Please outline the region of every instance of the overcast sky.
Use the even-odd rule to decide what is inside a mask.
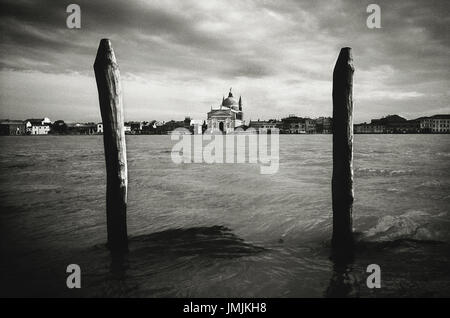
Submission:
[[[92,67],[100,38],[110,38],[121,70],[126,120],[181,120],[186,116],[204,120],[211,106],[218,105],[231,86],[235,95],[242,95],[245,120],[280,118],[289,114],[312,117],[331,115],[332,70],[341,47],[352,46],[356,71],[354,77],[354,104],[355,122],[361,122],[388,114],[398,114],[410,119],[424,115],[450,113],[449,99],[450,65],[449,15],[450,1],[357,1],[326,0],[320,1],[271,0],[267,1],[213,1],[209,0],[177,1],[108,1],[0,0],[0,58],[0,118],[21,119],[46,116],[67,121],[99,121],[100,117],[95,80]],[[67,29],[66,24],[66,7],[70,2],[81,5],[81,29]],[[375,2],[381,6],[381,29],[367,29],[367,5]]]

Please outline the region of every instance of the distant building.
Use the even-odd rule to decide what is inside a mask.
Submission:
[[[238,102],[234,98],[230,88],[230,90],[228,97],[222,99],[222,103],[216,108],[211,107],[211,111],[207,113],[207,127],[209,131],[213,132],[229,133],[234,131],[238,127],[244,124],[243,118],[242,103],[242,98],[240,97]]]
[[[305,129],[306,133],[311,134],[317,133],[316,132],[316,124],[315,120],[309,118],[305,118]]]
[[[125,128],[125,132],[130,132],[133,134],[141,134],[142,131],[144,126],[144,122],[140,121],[130,121],[132,122],[127,122],[124,124]],[[129,127],[131,128],[126,128]]]
[[[289,133],[292,134],[306,134],[306,126],[304,122],[291,122],[289,128]]]
[[[62,120],[56,120],[55,123],[54,121],[50,127],[50,132],[48,133],[55,134],[66,134],[67,132],[67,124]]]
[[[97,123],[97,128],[96,132],[99,134],[102,134],[103,132],[103,123]]]
[[[50,126],[48,125],[32,125],[31,128],[31,130],[27,129],[29,130],[31,135],[44,135],[48,134],[50,130]]]
[[[184,128],[185,126],[185,122],[183,121],[178,121],[170,120],[172,121],[164,122],[164,124],[160,126],[156,125],[154,131],[155,134],[171,134],[175,129],[180,128]]]
[[[420,131],[420,121],[416,120],[408,120],[407,122],[402,124],[399,128],[399,133],[419,133]]]
[[[317,133],[330,134],[332,133],[332,118],[330,117],[320,117],[316,119],[315,118],[316,126],[316,131]]]
[[[191,118],[187,116],[186,118],[185,116],[184,123],[184,128],[189,129],[189,128],[191,124]]]
[[[373,134],[380,133],[397,134],[412,133],[416,133],[420,132],[420,124],[419,120],[408,120],[400,116],[396,115],[389,115],[379,119],[372,119],[370,123],[366,123],[358,124],[354,125],[354,133],[369,133]]]
[[[443,133],[449,133],[450,131],[450,115],[436,115],[429,117],[425,117],[417,119],[419,122],[420,129],[422,132]]]
[[[0,135],[22,135],[26,134],[26,125],[23,121],[17,120],[5,120],[0,122]]]
[[[419,132],[420,128],[419,122],[415,120],[408,120],[398,115],[389,115],[379,119],[372,119],[371,124],[380,126],[384,126],[384,133],[415,133]]]
[[[385,127],[382,125],[375,124],[369,123],[371,124],[365,123],[361,123],[363,124],[355,124],[354,127],[354,133],[357,134],[380,134],[385,132]]]
[[[418,118],[421,131],[422,132],[427,132],[431,133],[433,128],[434,120],[430,117],[420,117],[422,118]]]
[[[305,119],[294,115],[289,115],[289,117],[281,119],[282,124],[281,125],[281,133],[290,134],[305,134],[306,132],[306,128]]]
[[[192,133],[197,135],[198,134],[202,134],[203,132],[203,127],[204,123],[206,125],[204,121],[202,120],[196,120],[192,119],[190,122],[189,126]]]
[[[197,124],[197,123],[192,126],[192,133],[196,135],[201,135],[203,132],[202,128],[202,124]]]
[[[323,133],[324,122],[329,132],[331,129],[331,119],[326,118],[322,117],[318,119],[304,118],[293,115],[289,115],[288,117],[281,119],[280,130],[281,133],[290,134],[308,134]]]
[[[67,124],[67,133],[72,134],[84,135],[88,135],[97,134],[98,124],[92,123],[69,123],[71,124]]]
[[[34,119],[28,119],[25,121],[26,129],[27,134],[35,135],[39,135],[48,134],[50,130],[51,121],[49,118],[45,117],[44,118]]]
[[[258,120],[259,121],[250,121],[248,127],[253,128],[259,133],[266,134],[270,134],[274,129],[278,128],[279,122],[275,121],[277,120],[262,121]]]

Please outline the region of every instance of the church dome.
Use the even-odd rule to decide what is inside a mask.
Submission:
[[[223,100],[222,105],[230,108],[238,107],[238,103],[233,97],[233,95],[230,90],[229,94],[227,98]]]
[[[225,106],[229,107],[234,106],[238,106],[238,102],[232,97],[229,97],[225,99],[224,100],[222,105]]]

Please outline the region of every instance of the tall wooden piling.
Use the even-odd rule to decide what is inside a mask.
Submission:
[[[127,204],[127,163],[122,96],[122,92],[119,69],[110,40],[103,38],[100,42],[95,61],[94,68],[98,91],[100,108],[103,125],[103,132],[105,159],[106,163],[107,179],[106,205],[108,246],[110,250],[115,252],[126,251],[128,247],[126,216]]]
[[[333,74],[333,158],[332,193],[333,223],[332,246],[334,255],[339,256],[344,256],[350,254],[353,246],[352,223],[352,209],[354,197],[353,190],[353,103],[352,99],[353,77],[354,69],[351,48],[346,47],[341,49],[340,53],[335,66]]]

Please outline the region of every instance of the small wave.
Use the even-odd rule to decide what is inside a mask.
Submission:
[[[18,169],[22,169],[30,167],[32,167],[34,164],[30,162],[16,162],[18,163],[14,163],[6,166],[8,167],[6,168]]]
[[[193,256],[204,255],[209,257],[224,258],[234,258],[251,255],[265,251],[265,248],[248,243],[231,232],[231,230],[223,226],[179,228],[178,228],[150,234],[133,237],[130,238],[130,250],[134,253],[148,253],[152,255],[157,254],[165,255],[170,254],[177,256]]]
[[[371,153],[367,153],[357,152],[359,153],[355,153],[354,156],[355,158],[360,157],[372,157],[372,154]]]
[[[401,193],[406,191],[407,190],[396,188],[388,188],[387,190],[388,192]]]
[[[379,219],[375,227],[373,227],[363,233],[363,238],[370,241],[392,241],[402,239],[406,239],[426,241],[444,241],[448,239],[448,231],[445,230],[449,222],[448,219],[443,220],[441,214],[437,215],[432,215],[422,211],[417,211],[410,211],[398,216],[384,216]]]
[[[438,180],[429,180],[425,181],[416,186],[416,188],[440,188],[444,185],[441,184],[443,183]]]
[[[357,168],[355,171],[356,176],[393,176],[410,175],[414,174],[415,171],[411,169],[401,169],[397,170],[389,169],[366,168]]]

